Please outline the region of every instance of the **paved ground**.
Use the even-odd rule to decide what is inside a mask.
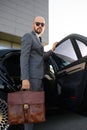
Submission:
[[[74,113],[72,112],[65,112],[67,111],[63,112],[57,113],[52,114],[47,117],[47,121],[46,122],[35,126],[35,130],[87,130],[87,117],[86,116],[82,116]]]
[[[59,112],[54,111],[56,112],[51,112],[47,115],[46,120],[47,118],[46,122],[38,124],[35,125],[35,129],[33,130],[87,130],[87,116],[83,116],[76,114],[72,112],[66,111],[57,111]],[[24,130],[20,127],[16,126],[14,127],[10,127],[9,130]]]

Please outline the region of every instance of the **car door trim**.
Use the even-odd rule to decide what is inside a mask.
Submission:
[[[63,71],[58,72],[58,74],[62,74],[62,73],[66,72],[66,74],[71,74],[77,72],[81,70],[84,70],[86,63],[85,62],[74,66],[67,69],[61,70]]]

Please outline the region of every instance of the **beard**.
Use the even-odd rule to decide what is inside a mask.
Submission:
[[[34,31],[38,34],[41,34],[42,32],[42,28],[40,27],[39,26],[36,30],[34,27]]]

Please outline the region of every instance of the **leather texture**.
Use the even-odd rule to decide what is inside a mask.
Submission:
[[[11,124],[18,124],[31,123],[35,123],[44,122],[45,120],[45,104],[44,91],[20,91],[18,92],[8,93],[8,123]]]

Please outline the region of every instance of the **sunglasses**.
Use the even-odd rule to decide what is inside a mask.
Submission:
[[[35,22],[36,26],[40,26],[40,24],[43,28],[45,25],[45,23]]]

